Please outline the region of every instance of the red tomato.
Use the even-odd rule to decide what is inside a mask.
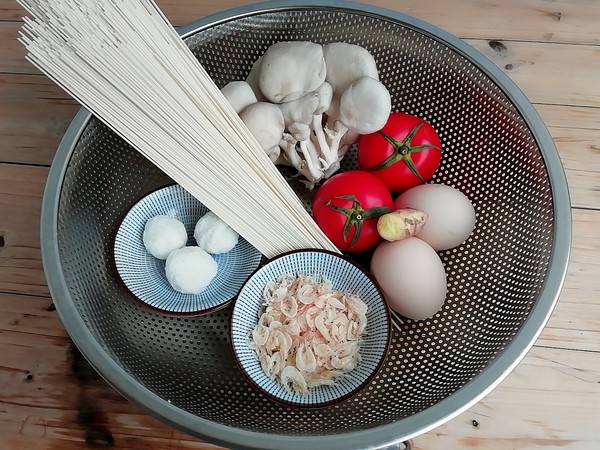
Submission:
[[[313,216],[317,224],[336,246],[345,251],[352,252],[360,252],[373,247],[382,240],[377,230],[377,221],[380,216],[391,211],[393,207],[393,202],[390,192],[382,182],[375,176],[365,171],[355,170],[337,174],[326,180],[317,191],[313,203]]]
[[[383,129],[371,134],[361,136],[358,146],[358,162],[360,169],[370,171],[382,180],[391,192],[398,193],[424,183],[432,177],[440,163],[442,153],[440,139],[432,126],[421,118],[404,113],[392,113]]]

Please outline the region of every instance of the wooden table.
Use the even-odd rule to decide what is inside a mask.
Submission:
[[[413,449],[549,449],[590,450],[600,448],[600,180],[600,3],[595,0],[402,0],[373,0],[369,2],[424,19],[462,38],[501,67],[527,94],[550,129],[566,170],[573,204],[573,245],[568,277],[554,314],[537,343],[510,376],[481,402],[446,424],[413,440]],[[60,450],[110,447],[122,449],[211,449],[218,448],[171,429],[140,411],[109,387],[89,366],[74,347],[56,313],[46,285],[40,255],[39,228],[40,208],[45,181],[57,144],[79,106],[24,60],[24,49],[16,40],[23,12],[14,0],[0,0],[0,227],[0,449],[15,450],[55,449]],[[249,3],[245,0],[162,0],[158,2],[175,26],[220,10]]]

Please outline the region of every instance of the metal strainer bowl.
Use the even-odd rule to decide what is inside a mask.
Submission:
[[[477,215],[477,227],[465,245],[440,253],[448,274],[448,297],[442,310],[429,320],[402,323],[402,332],[395,331],[388,356],[375,380],[357,396],[340,405],[317,410],[298,410],[276,404],[254,391],[237,368],[227,339],[231,307],[201,317],[180,317],[153,311],[134,301],[119,280],[110,257],[111,247],[119,222],[133,204],[148,193],[173,181],[87,112],[79,112],[60,145],[49,176],[42,212],[42,251],[49,287],[64,325],[86,358],[120,393],[170,425],[210,441],[234,448],[303,450],[312,446],[329,449],[383,448],[425,432],[461,413],[495,387],[519,362],[540,333],[556,303],[565,276],[570,246],[570,204],[563,169],[549,134],[531,104],[506,75],[466,43],[426,23],[385,9],[337,1],[304,1],[301,6],[286,2],[258,4],[225,12],[182,27],[179,32],[219,86],[246,76],[252,64],[272,43],[284,40],[307,40],[320,43],[343,41],[362,45],[372,52],[379,66],[381,79],[391,92],[394,108],[425,118],[439,132],[445,151],[442,164],[433,181],[456,187],[473,201]],[[346,168],[356,163],[351,154],[346,160]]]

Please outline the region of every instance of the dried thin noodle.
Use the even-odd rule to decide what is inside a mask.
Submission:
[[[98,0],[90,3],[77,0],[18,0],[33,18],[25,17],[20,39],[28,51],[27,59],[53,80],[158,167],[218,215],[265,255],[271,257],[286,251],[303,248],[320,248],[338,251],[306,211],[297,196],[232,109],[210,77],[152,0]]]

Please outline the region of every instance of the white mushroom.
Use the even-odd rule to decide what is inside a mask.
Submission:
[[[379,76],[375,60],[369,51],[362,47],[357,45],[339,42],[328,44],[323,47],[323,53],[327,68],[326,80],[333,87],[334,95],[339,96],[346,90],[348,86],[363,76],[368,76],[378,80]]]
[[[259,80],[262,57],[260,57],[254,62],[252,67],[246,79],[246,81],[252,89],[258,101],[262,102],[264,101],[268,101],[261,91],[259,85]]]
[[[310,124],[315,113],[320,103],[318,92],[314,91],[295,100],[287,102],[281,103],[277,105],[282,112],[286,127],[289,127],[291,124],[296,123]]]
[[[358,142],[361,135],[355,131],[349,129],[344,135],[341,140],[339,145],[338,154],[340,157],[340,159],[345,155],[350,146]]]
[[[279,145],[285,128],[283,116],[280,110],[276,105],[266,102],[258,102],[250,105],[240,112],[240,117],[242,120],[272,161],[276,161],[279,157],[281,151]]]
[[[332,86],[333,92],[333,96],[330,107],[326,113],[330,118],[330,126],[332,126],[333,120],[337,120],[339,113],[339,104],[342,93],[354,82],[361,77],[366,76],[379,80],[379,76],[375,60],[369,51],[362,47],[357,45],[340,42],[324,45],[323,50],[327,68],[326,81]]]
[[[391,111],[391,98],[385,86],[380,82],[375,60],[368,50],[357,45],[342,43],[332,43],[324,46],[323,50],[327,68],[326,83],[330,85],[331,95],[326,113],[326,122],[323,126],[323,116],[315,115],[312,126],[314,133],[312,139],[318,150],[324,178],[328,178],[339,169],[341,161],[352,144],[356,142],[361,135],[377,131],[385,125]]]
[[[379,81],[371,77],[365,76],[350,84],[342,94],[340,98],[340,102],[339,121],[349,129],[360,134],[369,134],[378,131],[384,126],[388,119],[391,112],[391,100],[390,95],[386,87]]]
[[[256,103],[258,100],[251,86],[246,81],[233,81],[224,86],[221,90],[221,92],[238,115],[244,108],[245,108],[251,104]]]
[[[350,85],[342,94],[340,98],[338,119],[330,118],[330,122],[334,126],[327,125],[324,130],[329,145],[325,147],[321,146],[320,151],[326,172],[324,176],[328,176],[339,169],[339,163],[349,145],[347,141],[342,145],[343,138],[350,132],[354,133],[349,137],[350,142],[358,135],[373,133],[383,128],[391,112],[391,97],[385,86],[379,81],[370,77],[362,77]]]
[[[294,41],[290,42],[279,42],[269,47],[263,56],[260,65],[258,83],[260,90],[268,100],[274,103],[280,103],[295,100],[315,90],[325,81],[326,69],[322,46],[311,42]]]
[[[315,109],[315,114],[319,115],[325,113],[329,107],[332,100],[333,94],[333,89],[329,82],[325,82],[314,91],[318,98],[319,98],[319,102],[316,111]]]
[[[305,183],[310,189],[318,182],[339,170],[341,161],[350,147],[361,135],[377,131],[385,125],[391,111],[391,100],[389,92],[380,81],[375,60],[368,50],[357,45],[342,43],[333,43],[322,46],[311,42],[294,41],[276,43],[269,47],[263,56],[255,61],[246,80],[245,96],[251,88],[259,104],[265,103],[276,104],[283,119],[283,131],[279,116],[274,120],[274,111],[263,111],[252,120],[244,115],[243,119],[274,163],[294,166],[306,179]],[[279,148],[274,144],[277,136]]]
[[[283,103],[278,105],[286,118],[286,128],[287,134],[282,141],[281,146],[284,150],[281,157],[275,162],[279,164],[293,165],[308,180],[307,184],[310,188],[324,176],[323,162],[319,148],[323,145],[327,146],[323,129],[323,114],[329,107],[333,93],[330,83],[325,82],[314,91],[295,101]],[[295,150],[296,154],[292,154]]]
[[[308,180],[309,186],[311,186],[322,178],[323,172],[319,163],[316,148],[310,139],[302,141],[297,140],[294,136],[288,133],[284,133],[279,145],[283,151],[283,155],[275,162],[280,163],[286,163],[296,168],[296,170]]]
[[[330,107],[327,111],[329,134],[339,138],[339,145],[338,152],[343,152],[353,143],[357,141],[360,134],[365,134],[364,130],[359,130],[357,126],[352,125],[355,121],[350,120],[349,114],[354,113],[347,108],[344,108],[344,120],[340,120],[350,131],[336,127],[335,122],[341,119],[342,112],[340,103],[345,92],[353,85],[356,90],[356,84],[361,78],[366,77],[379,81],[379,75],[375,59],[368,50],[358,45],[337,42],[326,45],[323,49],[327,67],[326,81],[331,84],[333,91],[333,96]],[[378,86],[371,82],[366,86],[374,89],[372,103],[377,103],[380,107],[374,109],[372,105],[364,105],[352,100],[349,97],[357,97],[356,91],[351,94],[346,94],[346,104],[353,101],[355,107],[365,110],[366,114],[356,111],[359,116],[364,119],[370,113],[376,113],[378,119],[387,111],[387,117],[391,111],[387,110],[386,104],[392,102],[389,98],[389,93],[382,84]],[[357,91],[370,96],[368,89]],[[373,132],[379,130],[369,126],[361,128],[369,129]],[[342,134],[340,139],[340,129]],[[379,129],[386,123],[384,122]]]
[[[304,141],[309,139],[311,135],[311,129],[309,125],[304,123],[298,122],[294,122],[287,128],[289,133],[298,141]]]
[[[324,82],[316,92],[318,93],[319,103],[315,111],[315,113],[312,119],[312,127],[314,134],[313,142],[319,149],[328,147],[325,134],[323,130],[323,115],[330,107],[333,96],[333,89],[330,83]]]

